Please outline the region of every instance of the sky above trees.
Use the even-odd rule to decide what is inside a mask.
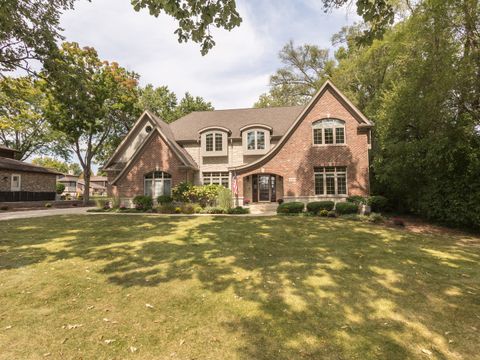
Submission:
[[[352,24],[359,19],[353,6],[325,13],[320,0],[271,0],[253,1],[238,0],[237,5],[243,20],[241,26],[230,32],[223,30],[214,30],[216,45],[206,56],[201,56],[198,44],[190,43],[179,44],[174,33],[177,23],[168,16],[151,17],[146,11],[133,12],[129,0],[105,0],[89,2],[80,0],[75,4],[75,10],[67,12],[60,18],[66,40],[79,42],[81,46],[93,46],[102,58],[118,62],[123,66],[140,74],[140,85],[151,83],[156,86],[166,85],[179,96],[187,91],[211,101],[216,109],[243,107],[251,107],[260,94],[267,91],[270,75],[281,65],[277,54],[287,41],[294,40],[296,44],[313,43],[323,48],[329,48],[331,36],[339,31],[343,26]]]

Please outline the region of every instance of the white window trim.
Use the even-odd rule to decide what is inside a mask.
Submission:
[[[321,173],[314,171],[313,177],[314,193],[316,197],[348,197],[348,170],[346,166],[318,166],[320,168],[335,167],[334,175],[335,189],[335,194],[327,194],[326,172]],[[345,194],[338,194],[338,179],[337,174],[345,174]],[[315,183],[316,179],[315,178],[317,174],[321,174],[323,178],[323,194],[316,194],[316,190]],[[345,167],[345,172],[341,171],[337,172],[338,167]]]
[[[21,191],[21,182],[22,184],[21,175],[19,174],[12,174],[11,177],[11,191]],[[18,177],[18,187],[14,187],[14,183],[13,179],[15,176]]]
[[[155,180],[161,180],[164,182],[169,181],[170,183],[170,193],[168,194],[160,194],[163,195],[171,196],[172,184],[172,179],[171,177],[167,178],[164,177],[165,172],[161,171],[156,171],[153,173],[157,172],[161,172],[162,174],[162,178],[153,176],[152,178],[146,178],[145,176],[151,173],[144,174],[144,195],[147,196],[147,181],[151,182],[151,197],[154,199],[161,195],[155,194]]]
[[[347,138],[346,123],[344,120],[333,118],[330,119],[324,119],[318,120],[312,123],[312,145],[321,147],[322,146],[347,146]],[[333,144],[325,144],[325,128],[333,128]],[[336,143],[336,128],[343,128],[344,132],[344,143]],[[315,142],[314,129],[321,129],[322,137],[322,144],[316,144]],[[325,126],[321,123],[326,121],[330,121],[333,120],[343,122],[343,125],[339,125]]]
[[[222,185],[222,179],[226,179],[228,184],[226,188],[230,188],[230,173],[227,171],[204,171],[206,172],[202,172],[202,175],[201,180],[203,185],[207,185],[205,181],[206,178],[209,178],[209,182],[208,184],[213,184],[212,179],[214,178],[213,173],[219,173],[220,175],[218,176],[219,180],[219,185]],[[210,174],[207,177],[206,174]]]

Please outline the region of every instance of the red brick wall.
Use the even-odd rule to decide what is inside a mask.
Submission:
[[[317,166],[347,166],[347,189],[349,195],[368,195],[369,191],[368,158],[368,142],[366,130],[361,131],[358,127],[359,123],[342,103],[331,91],[326,90],[280,150],[268,161],[256,169],[239,174],[239,197],[243,196],[243,176],[258,173],[271,173],[283,176],[284,197],[307,197],[314,196],[314,175],[313,168]],[[346,145],[313,145],[312,134],[312,123],[323,118],[337,118],[346,122]],[[245,194],[246,198],[251,198],[251,194]]]
[[[158,134],[151,137],[133,163],[119,181],[114,185],[109,187],[109,195],[118,196],[122,198],[131,198],[135,196],[144,194],[144,175],[153,171],[163,171],[169,173],[172,177],[172,187],[183,181],[188,181],[192,182],[193,178],[192,171],[182,168],[183,163],[163,140]],[[110,185],[116,175],[109,173],[108,179]]]

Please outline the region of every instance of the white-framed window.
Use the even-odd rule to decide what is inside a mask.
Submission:
[[[341,120],[335,119],[327,119],[314,122],[312,126],[313,134],[313,145],[341,145],[345,144],[345,122]]]
[[[347,172],[345,166],[338,167],[314,167],[314,177],[315,195],[347,195]]]
[[[17,174],[12,174],[11,177],[11,191],[20,191],[21,189],[21,175]]]
[[[222,152],[223,150],[223,133],[219,132],[210,132],[205,135],[205,151],[210,152]]]
[[[159,196],[164,195],[170,196],[171,194],[172,182],[170,174],[160,171],[156,171],[144,175],[144,195],[150,196],[154,198]]]
[[[266,140],[265,142],[266,136],[266,131],[262,130],[251,130],[247,132],[247,150],[264,150],[266,145],[265,146]]]
[[[202,181],[204,185],[216,184],[217,185],[222,185],[227,188],[229,187],[229,173],[227,172],[203,172],[202,175]]]

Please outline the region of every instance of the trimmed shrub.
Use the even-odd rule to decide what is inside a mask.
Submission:
[[[358,205],[355,204],[350,202],[338,202],[340,203],[336,203],[335,208],[336,213],[340,215],[349,214],[356,214],[358,211]]]
[[[335,203],[332,201],[315,201],[317,202],[313,202],[307,203],[307,211],[317,214],[322,210],[326,210],[327,212],[334,209]]]
[[[279,205],[277,209],[277,213],[282,214],[295,214],[302,213],[304,209],[305,205],[304,203],[300,202],[286,202],[288,203],[283,203]]]
[[[367,204],[367,199],[364,197],[358,195],[355,195],[347,197],[347,202],[356,203],[354,204],[360,205]]]
[[[377,195],[378,196],[370,196],[368,199],[367,203],[371,208],[372,212],[384,212],[387,208],[388,204],[388,200],[386,197]]]
[[[182,209],[181,208],[177,206],[176,208],[175,206],[175,211],[173,211],[177,214],[178,214],[182,213]]]
[[[251,211],[247,208],[241,207],[242,206],[237,206],[237,207],[229,209],[227,212],[229,214],[249,214],[250,212]]]
[[[327,216],[332,218],[336,218],[336,216],[337,216],[335,211],[333,210],[330,211],[329,210]]]
[[[59,195],[63,193],[65,189],[65,185],[61,183],[56,183],[56,193]]]
[[[203,209],[200,205],[195,205],[194,208],[195,213],[198,214],[202,213]]]
[[[218,206],[226,210],[227,211],[232,208],[233,201],[233,197],[232,192],[231,190],[222,186],[218,189],[217,200],[216,198],[217,206]]]
[[[46,203],[45,206],[47,208],[51,208],[52,206],[52,204],[50,203]]]
[[[226,211],[222,208],[216,207],[207,207],[203,209],[202,213],[207,214],[224,214],[225,212]]]
[[[0,210],[5,211],[7,211],[9,209],[8,206],[4,205],[3,204],[0,208]]]
[[[161,206],[162,205],[174,202],[173,201],[173,198],[171,196],[165,195],[161,195],[157,197],[157,204],[158,202]]]
[[[139,196],[134,197],[133,202],[135,206],[136,209],[141,210],[147,210],[152,209],[153,205],[153,200],[151,196],[137,195]]]
[[[319,211],[319,215],[323,217],[329,216],[328,215],[329,211],[325,209],[323,209]]]

